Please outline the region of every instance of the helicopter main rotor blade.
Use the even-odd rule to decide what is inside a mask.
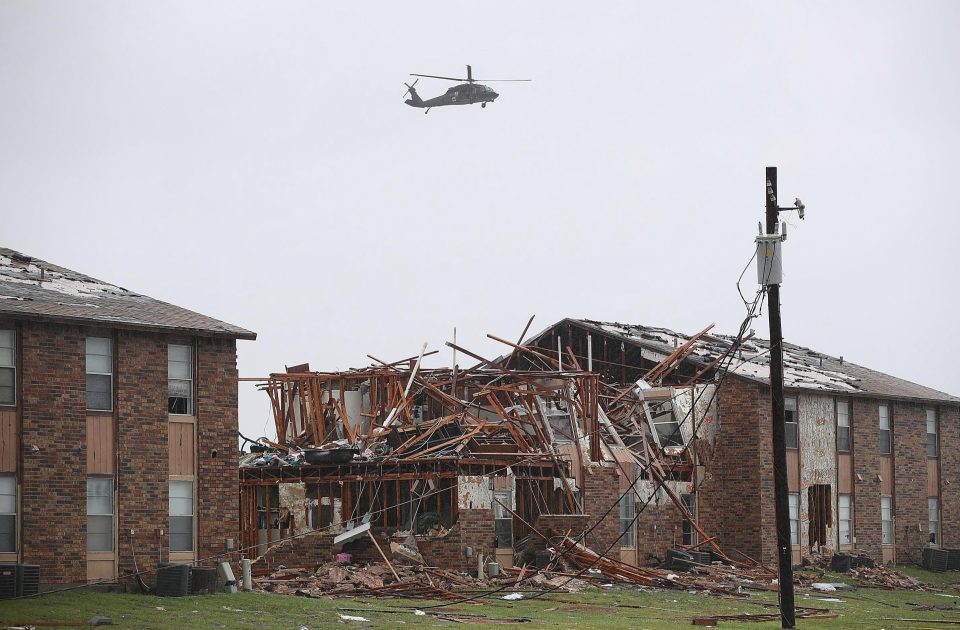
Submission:
[[[455,81],[465,82],[469,81],[466,79],[441,76],[434,75],[430,75],[411,73],[410,76],[432,78]]]
[[[487,82],[531,82],[533,79],[474,79],[475,82],[482,82],[480,83]]]

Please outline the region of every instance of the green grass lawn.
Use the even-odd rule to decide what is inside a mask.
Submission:
[[[311,599],[297,596],[256,593],[169,598],[141,595],[93,592],[84,589],[13,601],[0,601],[0,628],[19,622],[44,621],[84,621],[96,614],[112,617],[116,628],[234,628],[299,630],[303,625],[310,630],[346,626],[382,628],[415,627],[479,627],[490,624],[464,623],[414,614],[412,606],[427,611],[461,616],[461,620],[490,618],[528,627],[619,629],[634,628],[662,629],[691,626],[694,615],[776,612],[775,608],[762,606],[776,601],[775,593],[753,593],[742,599],[668,590],[643,591],[627,588],[607,590],[592,589],[578,594],[554,593],[542,598],[511,602],[496,598],[438,609],[428,609],[430,602],[392,599],[348,598]],[[798,628],[948,628],[953,626],[931,623],[940,620],[960,621],[960,592],[953,585],[960,582],[960,573],[935,574],[912,568],[907,573],[942,587],[952,598],[934,593],[864,589],[834,595],[845,602],[821,602],[820,597],[834,597],[798,591],[797,606],[828,608],[841,616],[835,619],[798,619]],[[779,628],[779,622],[735,622],[723,620],[720,628]],[[956,605],[959,609],[946,611],[913,611],[917,604]],[[366,617],[370,622],[340,622],[339,614]],[[828,575],[824,581],[845,581],[845,575]],[[882,618],[910,618],[924,621],[891,621]]]

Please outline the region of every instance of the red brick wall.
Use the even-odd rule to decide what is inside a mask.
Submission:
[[[718,544],[733,558],[737,558],[736,550],[763,562],[775,562],[775,525],[772,507],[773,488],[769,390],[766,386],[729,375],[721,385],[718,397],[720,427],[704,480],[698,490],[699,523],[707,533],[718,538]]]
[[[897,402],[891,405],[893,416],[893,441],[895,476],[895,528],[894,533],[897,563],[922,563],[921,550],[928,542],[927,467],[926,444],[926,405]]]
[[[614,505],[620,497],[619,480],[619,470],[614,466],[607,467],[591,467],[584,471],[583,505],[584,511],[594,516],[591,520],[591,525],[601,519],[596,527],[586,536],[585,544],[597,553],[616,560],[620,560],[620,542],[616,539],[620,536],[619,505]],[[612,505],[613,507],[605,517],[603,515]]]
[[[22,328],[22,391],[17,393],[22,403],[22,450],[23,454],[21,544],[23,562],[40,565],[42,583],[82,582],[86,580],[86,451],[85,341],[78,327],[26,322]]]
[[[121,331],[118,338],[116,384],[119,416],[117,442],[119,457],[117,510],[119,531],[119,573],[120,577],[134,570],[134,553],[139,570],[149,570],[155,567],[161,555],[165,561],[168,556],[168,479],[169,469],[167,395],[167,342],[163,335]],[[131,538],[130,529],[135,532]]]
[[[658,564],[666,560],[668,549],[678,547],[682,544],[682,526],[683,520],[678,509],[667,497],[666,502],[657,506],[653,500],[640,515],[637,522],[637,563],[643,565]],[[638,510],[641,505],[638,501]]]
[[[960,548],[960,407],[952,407],[940,406],[939,411],[940,429],[941,525],[943,545],[952,548]]]
[[[226,539],[233,538],[236,549],[239,545],[239,486],[236,457],[238,424],[237,408],[238,388],[235,340],[211,339],[200,338],[198,342],[198,383],[197,406],[198,434],[198,510],[197,515],[198,537],[198,558],[224,553],[226,549]]]

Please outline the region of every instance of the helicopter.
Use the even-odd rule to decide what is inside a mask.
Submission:
[[[465,105],[480,103],[483,109],[498,98],[499,94],[487,85],[480,84],[472,75],[472,67],[467,65],[467,78],[459,78],[411,73],[411,76],[465,82],[450,88],[442,95],[424,100],[417,93],[415,86],[419,79],[414,80],[413,84],[404,83],[408,89],[404,96],[410,93],[411,97],[404,102],[413,107],[426,108],[425,115],[434,107],[453,105]],[[502,82],[506,81],[517,82],[529,82],[531,79],[520,79],[492,80],[488,82]]]

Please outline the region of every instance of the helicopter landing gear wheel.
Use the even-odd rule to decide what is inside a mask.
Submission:
[[[483,102],[485,103],[481,103],[481,107],[484,108],[487,106],[487,103]]]

